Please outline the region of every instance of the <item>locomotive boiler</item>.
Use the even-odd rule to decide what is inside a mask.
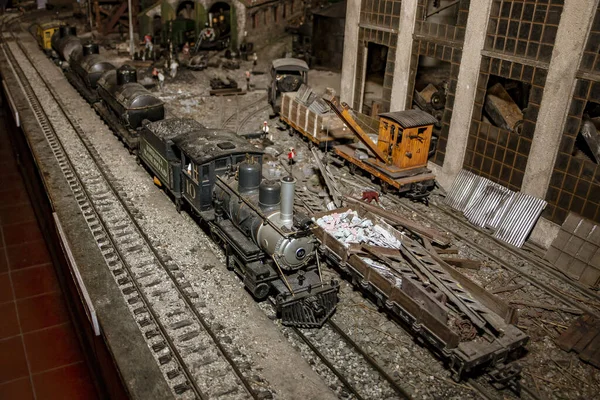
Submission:
[[[243,276],[245,286],[258,299],[264,299],[271,293],[275,295],[276,306],[284,324],[305,327],[319,327],[334,313],[337,302],[338,283],[334,281],[327,283],[323,282],[316,252],[317,243],[310,229],[311,221],[307,218],[293,214],[295,180],[287,176],[279,182],[267,180],[261,181],[261,167],[259,163],[249,160],[240,164],[237,170],[237,175],[219,179],[214,191],[216,217],[214,225],[226,241],[230,242],[232,248],[228,255],[228,266]],[[228,226],[228,221],[247,238],[246,243],[231,243],[235,235],[227,235],[226,229],[219,229],[220,226]]]

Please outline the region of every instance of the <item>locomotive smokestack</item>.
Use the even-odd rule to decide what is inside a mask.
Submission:
[[[287,176],[281,179],[281,221],[287,228],[291,228],[293,223],[293,210],[295,191],[295,185],[296,181],[292,176]]]

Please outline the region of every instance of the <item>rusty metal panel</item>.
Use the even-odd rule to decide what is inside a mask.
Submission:
[[[518,247],[522,246],[534,226],[542,211],[547,204],[544,200],[519,192],[513,197],[508,209],[499,224],[498,228],[493,236],[498,239]]]

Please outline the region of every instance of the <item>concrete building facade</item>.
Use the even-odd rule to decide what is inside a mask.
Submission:
[[[365,103],[365,87],[371,70],[369,52],[377,49],[376,45],[388,46],[380,103],[382,109],[395,111],[413,107],[416,94],[429,83],[445,93],[445,103],[439,112],[438,147],[430,163],[442,187],[448,189],[461,169],[466,169],[509,188],[545,199],[548,204],[532,237],[547,246],[570,211],[600,223],[600,168],[579,133],[585,123],[600,123],[600,9],[598,0],[400,0],[348,0],[344,60],[341,89],[341,100],[364,112],[370,112],[370,105]],[[520,119],[513,127],[500,124],[490,115],[489,95],[496,95],[500,86],[520,110]]]

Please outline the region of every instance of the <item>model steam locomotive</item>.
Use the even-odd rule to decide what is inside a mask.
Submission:
[[[214,240],[222,245],[226,255],[228,268],[240,275],[248,291],[259,301],[274,295],[277,310],[284,324],[299,327],[320,327],[334,312],[337,306],[339,285],[336,281],[324,282],[321,276],[317,254],[317,241],[312,232],[312,223],[308,218],[293,214],[293,206],[295,181],[289,177],[277,182],[262,179],[262,152],[241,137],[229,131],[207,128],[192,119],[164,119],[164,103],[138,83],[135,69],[127,65],[116,68],[98,54],[98,45],[81,43],[72,30],[61,28],[53,46],[63,63],[66,75],[75,88],[89,101],[117,135],[153,175],[156,183],[172,196],[179,211],[183,205],[190,208],[208,227]]]

